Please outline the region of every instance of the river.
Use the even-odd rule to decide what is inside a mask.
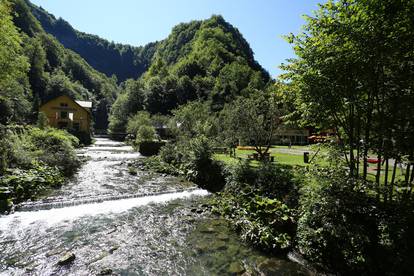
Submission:
[[[192,184],[177,178],[138,170],[136,175],[129,174],[128,163],[142,157],[127,145],[104,138],[97,138],[95,144],[79,151],[78,154],[88,159],[75,176],[68,184],[50,194],[42,200],[24,203],[14,214],[0,216],[0,275],[212,275],[310,275],[299,265],[280,258],[269,257],[244,245],[232,231],[227,221],[218,218],[211,214],[204,202],[209,195],[207,191],[199,189]],[[56,264],[67,254],[73,254],[74,260],[65,265]]]

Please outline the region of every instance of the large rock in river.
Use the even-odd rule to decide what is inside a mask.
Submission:
[[[76,257],[74,253],[70,252],[69,252],[64,255],[64,256],[60,258],[57,264],[61,266],[66,265],[72,263],[75,259]]]

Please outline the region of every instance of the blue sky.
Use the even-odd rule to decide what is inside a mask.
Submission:
[[[239,29],[252,48],[259,63],[275,77],[282,72],[277,67],[288,58],[295,57],[290,44],[283,40],[282,35],[299,32],[304,22],[302,15],[309,14],[317,8],[317,4],[324,0],[173,0],[120,0],[116,1],[102,0],[68,0],[64,1],[50,0],[31,0],[35,4],[41,6],[57,17],[61,17],[70,23],[75,28],[84,32],[94,34],[111,41],[139,46],[154,41],[166,38],[174,25],[179,23],[208,18],[213,14],[221,14],[226,20]]]

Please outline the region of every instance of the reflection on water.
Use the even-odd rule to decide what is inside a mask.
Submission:
[[[270,258],[243,245],[232,231],[227,222],[211,215],[206,206],[202,204],[208,192],[196,189],[196,190],[108,201],[47,210],[27,212],[17,212],[13,215],[0,217],[0,274],[9,275],[95,275],[102,272],[112,273],[116,275],[242,275],[308,275],[297,265],[280,259]],[[49,201],[74,200],[85,197],[102,197],[106,195],[125,195],[135,193],[149,193],[189,187],[176,179],[139,172],[138,176],[132,176],[127,173],[127,161],[137,157],[130,149],[125,153],[120,153],[115,149],[125,149],[124,144],[100,138],[96,145],[87,149],[82,153],[91,157],[74,180],[66,187],[56,193]],[[71,265],[61,266],[57,265],[58,260],[68,252],[74,253],[76,257]],[[105,150],[99,151],[99,146]]]

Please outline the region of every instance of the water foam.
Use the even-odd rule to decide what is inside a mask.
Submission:
[[[164,203],[175,199],[188,198],[194,196],[205,196],[209,194],[206,190],[198,189],[196,190],[171,193],[140,197],[106,201],[97,203],[87,204],[47,210],[18,212],[7,216],[0,217],[0,230],[7,230],[12,225],[19,225],[23,227],[26,227],[33,223],[41,221],[50,225],[63,221],[69,220],[73,220],[80,217],[89,216],[94,216],[106,213],[122,213],[134,207],[146,205],[152,203]]]

